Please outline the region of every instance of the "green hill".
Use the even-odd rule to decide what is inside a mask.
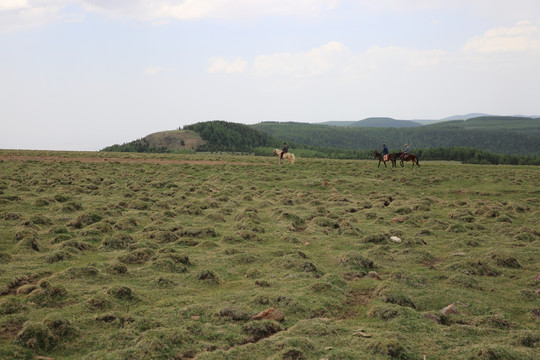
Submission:
[[[206,144],[206,143],[197,132],[189,130],[170,130],[151,134],[141,139],[139,139],[120,145],[116,144],[105,148],[101,151],[120,152],[148,152],[152,153],[182,151],[190,150],[193,151]]]
[[[147,136],[145,138],[151,146],[164,147],[169,150],[188,149],[192,149],[194,150],[201,146],[205,145],[207,142],[201,138],[200,134],[194,131],[188,130],[174,130],[170,131],[166,131],[154,133]]]
[[[484,117],[463,121],[449,121],[411,128],[337,127],[316,124],[296,123],[261,123],[250,126],[255,129],[277,138],[300,144],[325,148],[335,148],[352,150],[379,149],[384,142],[392,149],[401,149],[405,143],[409,143],[413,148],[452,147],[471,147],[498,154],[517,155],[540,155],[540,119],[495,117]]]
[[[233,123],[222,121],[208,121],[185,126],[183,130],[191,130],[197,132],[207,143],[199,147],[198,150],[203,151],[224,151],[243,152],[252,151],[253,148],[265,146],[277,146],[279,142],[267,134],[242,124]]]

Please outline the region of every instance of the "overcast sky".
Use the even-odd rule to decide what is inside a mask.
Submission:
[[[170,130],[201,121],[218,120],[250,124],[266,121],[320,122],[338,120],[358,120],[375,115],[401,119],[438,119],[453,115],[477,112],[501,115],[540,115],[540,0],[141,0],[0,0],[0,149],[98,150],[109,145],[128,142],[158,131]]]

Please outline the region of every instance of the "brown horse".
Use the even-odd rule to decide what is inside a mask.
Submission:
[[[290,153],[286,152],[288,153],[284,153],[283,156],[284,158],[288,159],[290,164],[294,164],[295,162],[295,158],[294,154]],[[279,164],[281,164],[281,156],[282,150],[276,149],[273,150],[273,155],[277,155],[279,160]]]
[[[380,167],[380,164],[382,161],[386,168],[387,167],[386,162],[387,161],[391,161],[392,165],[392,167],[396,167],[396,160],[399,155],[400,154],[388,154],[388,158],[389,159],[385,160],[382,154],[378,153],[378,152],[376,149],[373,154],[373,158],[376,159],[378,158],[379,160],[378,167]]]
[[[417,156],[416,156],[412,154],[407,154],[403,156],[403,154],[401,154],[400,159],[400,163],[401,167],[404,167],[404,161],[412,161],[412,166],[413,168],[415,164],[419,167],[420,167]]]

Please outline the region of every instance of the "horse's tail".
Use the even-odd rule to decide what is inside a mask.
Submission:
[[[290,154],[291,158],[290,157],[291,163],[292,164],[296,163],[295,162],[295,158],[294,154]]]

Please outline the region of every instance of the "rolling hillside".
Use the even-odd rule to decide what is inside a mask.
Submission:
[[[147,136],[145,138],[151,146],[160,147],[165,147],[170,150],[183,149],[192,149],[194,150],[206,143],[197,132],[189,130],[173,130],[171,131],[166,131],[154,133]]]
[[[338,127],[315,124],[295,123],[261,123],[250,126],[255,129],[275,137],[296,143],[319,147],[323,147],[346,149],[371,149],[380,148],[382,143],[386,143],[391,149],[401,149],[404,143],[408,143],[415,148],[450,147],[471,147],[498,154],[519,155],[540,155],[540,119],[509,117],[483,117],[464,121],[457,120],[410,128]]]
[[[496,130],[518,132],[527,134],[540,136],[540,118],[511,117],[493,116],[485,116],[464,120],[457,120],[441,122],[429,125],[431,128],[454,129],[481,130]]]
[[[150,134],[143,138],[139,139],[120,145],[116,144],[102,149],[102,151],[117,152],[147,152],[154,153],[186,151],[194,151],[207,143],[206,141],[202,139],[199,133],[191,130],[172,130],[170,131],[164,131]]]

